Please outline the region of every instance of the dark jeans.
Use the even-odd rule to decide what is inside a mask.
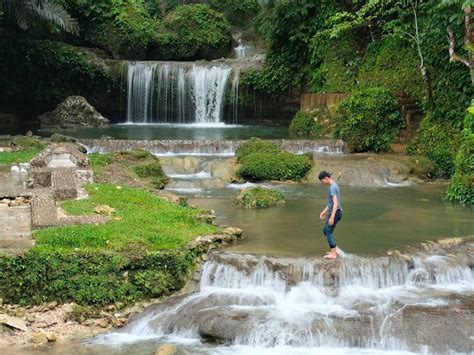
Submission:
[[[338,209],[335,214],[334,220],[334,224],[330,226],[328,222],[331,214],[328,210],[325,223],[323,230],[323,232],[327,239],[329,245],[331,249],[336,247],[336,243],[333,234],[333,232],[338,222],[341,220],[342,216],[342,210]]]

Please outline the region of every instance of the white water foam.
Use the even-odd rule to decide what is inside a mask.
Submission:
[[[179,344],[185,344],[177,339],[185,339],[189,342],[196,342],[199,337],[202,317],[215,315],[219,320],[218,328],[232,329],[232,325],[241,326],[228,347],[209,348],[205,353],[218,354],[313,354],[330,352],[337,354],[357,353],[362,354],[407,354],[411,352],[428,352],[432,350],[422,344],[415,346],[395,332],[394,324],[408,306],[429,308],[449,305],[453,295],[461,291],[469,297],[474,296],[473,274],[465,255],[439,254],[420,254],[410,257],[392,257],[364,258],[348,254],[337,262],[324,262],[319,259],[295,259],[233,254],[218,254],[205,264],[202,272],[200,292],[180,300],[178,304],[149,314],[128,326],[121,335],[100,337],[96,341],[103,344],[119,344],[136,340],[138,336],[174,337]],[[208,320],[204,320],[206,330]]]
[[[170,177],[174,179],[187,180],[194,180],[211,179],[212,177],[211,172],[201,171],[200,172],[191,174],[166,174]]]

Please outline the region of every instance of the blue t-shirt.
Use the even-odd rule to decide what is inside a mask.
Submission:
[[[339,186],[334,182],[329,186],[327,200],[327,205],[330,213],[333,209],[333,203],[332,196],[337,196],[338,205],[338,209],[341,209],[342,211],[342,206],[341,202]]]

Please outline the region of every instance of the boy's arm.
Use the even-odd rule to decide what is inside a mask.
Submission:
[[[326,206],[320,214],[320,219],[325,219],[326,214],[328,210],[328,206]]]

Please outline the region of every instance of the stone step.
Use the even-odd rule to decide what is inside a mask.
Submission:
[[[53,197],[48,195],[42,196],[33,196],[31,207],[32,205],[32,222],[33,228],[38,228],[52,226],[57,225],[58,217],[57,213],[57,209],[55,201]]]
[[[59,168],[53,170],[51,174],[51,184],[53,191],[54,196],[59,199],[72,199],[77,197],[78,189],[76,176],[74,168]]]

